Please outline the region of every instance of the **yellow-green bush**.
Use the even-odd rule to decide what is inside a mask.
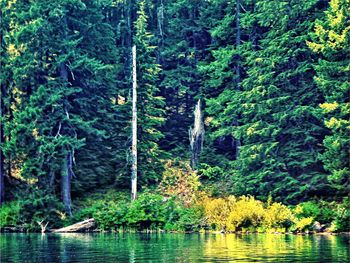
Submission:
[[[292,211],[286,206],[280,203],[272,203],[272,204],[268,206],[265,210],[264,218],[263,223],[264,226],[269,229],[281,229],[285,228],[290,227],[293,222],[294,217],[293,216]]]
[[[265,212],[262,202],[254,199],[254,197],[250,197],[242,196],[234,203],[228,218],[228,225],[234,230],[238,230],[244,228],[252,227],[256,227],[260,225],[263,220]]]
[[[294,221],[294,226],[293,224],[292,230],[300,232],[303,231],[310,230],[314,221],[314,218],[312,217],[307,217],[305,218],[298,219],[297,217]]]
[[[228,222],[227,220],[231,210],[229,203],[230,203],[227,199],[219,198],[208,198],[203,202],[204,204],[204,209],[207,221],[208,224],[213,228],[217,230],[226,230]]]
[[[240,230],[243,228],[256,227],[260,225],[263,220],[264,216],[264,210],[263,203],[259,201],[254,199],[254,197],[249,197],[243,196],[237,199],[237,198],[233,196],[229,196],[228,198],[208,198],[203,201],[203,205],[205,210],[205,214],[208,224],[213,228],[217,230],[233,231]]]

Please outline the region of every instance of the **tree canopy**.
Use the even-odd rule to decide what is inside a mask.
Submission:
[[[194,1],[172,0],[109,0],[97,1],[75,0],[10,0],[0,0],[1,14],[0,82],[1,86],[0,171],[0,203],[33,193],[38,196],[62,200],[67,214],[74,213],[74,200],[103,187],[130,188],[131,109],[131,46],[137,46],[138,116],[138,163],[139,187],[144,189],[158,186],[169,161],[189,161],[191,157],[189,134],[194,121],[193,113],[197,102],[201,101],[205,134],[204,143],[195,172],[200,176],[202,183],[221,188],[221,194],[250,195],[267,202],[269,196],[277,201],[290,204],[316,199],[341,200],[349,192],[350,110],[349,98],[350,48],[349,1],[345,0],[278,0]]]

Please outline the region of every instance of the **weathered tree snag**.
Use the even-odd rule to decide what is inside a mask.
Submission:
[[[51,232],[58,233],[77,232],[83,232],[91,230],[95,228],[96,226],[96,224],[95,219],[91,218],[75,224],[62,228],[54,230]]]
[[[202,101],[198,100],[194,113],[194,127],[189,129],[189,135],[191,151],[191,167],[194,171],[195,170],[198,164],[199,156],[201,151],[202,151],[204,139],[204,133],[205,133],[201,108],[201,102]]]
[[[131,177],[131,200],[135,200],[137,197],[137,85],[136,64],[136,46],[133,46],[132,51],[132,106],[132,156]]]
[[[48,225],[49,223],[48,221],[45,225],[44,222],[44,220],[41,221],[37,221],[38,224],[41,228],[41,233],[45,233]]]

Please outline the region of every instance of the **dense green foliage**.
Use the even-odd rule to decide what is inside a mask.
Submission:
[[[322,155],[322,159],[326,170],[330,172],[329,180],[340,193],[349,193],[350,160],[349,156],[350,134],[350,115],[349,92],[350,83],[349,79],[350,69],[350,59],[349,55],[350,49],[350,26],[349,22],[350,10],[350,3],[347,1],[331,1],[329,9],[326,12],[326,19],[317,21],[314,34],[312,34],[314,42],[307,42],[311,49],[321,55],[315,67],[316,73],[315,80],[320,92],[324,97],[324,102],[319,106],[322,107],[325,126],[331,130],[331,134],[327,135],[324,140],[325,151]]]
[[[196,230],[205,227],[232,230],[246,228],[293,228],[300,231],[309,228],[316,220],[338,231],[349,229],[349,217],[347,195],[349,191],[350,111],[349,93],[350,37],[349,0],[272,1],[260,0],[198,0],[194,1],[172,0],[105,0],[101,1],[71,0],[0,0],[1,13],[0,34],[0,121],[0,205],[0,226],[19,224],[38,229],[37,221],[50,222],[51,227],[94,216],[101,229],[133,228],[138,229]],[[135,44],[137,51],[138,165],[139,189],[148,189],[133,203],[123,197],[119,200],[86,199],[88,194],[93,197],[99,188],[127,189],[130,183],[131,111],[131,48]],[[193,109],[199,98],[203,101],[205,132],[204,146],[196,172],[186,164],[191,156],[187,132],[193,124]],[[292,211],[286,205],[301,204]],[[205,195],[212,196],[203,204]],[[234,198],[229,195],[250,197]],[[87,203],[78,204],[81,198]],[[269,203],[271,198],[279,203]]]

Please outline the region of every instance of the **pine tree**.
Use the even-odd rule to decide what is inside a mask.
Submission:
[[[349,15],[350,5],[349,1],[335,0],[331,0],[323,19],[316,21],[315,30],[313,36],[313,42],[307,42],[310,48],[321,56],[315,67],[316,72],[315,81],[321,94],[325,97],[325,102],[319,105],[323,111],[321,118],[325,123],[326,127],[331,130],[331,134],[324,139],[323,143],[326,150],[322,155],[322,159],[325,169],[331,173],[328,178],[334,187],[338,189],[340,196],[347,195],[349,191],[350,165],[349,161],[350,145],[350,104],[349,100],[350,92],[350,83],[349,79],[350,69],[350,45],[350,28]]]
[[[14,44],[12,54],[11,66],[20,70],[13,71],[14,87],[13,96],[15,101],[12,105],[13,117],[9,129],[11,133],[11,140],[7,143],[8,147],[16,156],[16,162],[17,168],[22,177],[38,181],[38,185],[43,188],[52,187],[51,191],[55,190],[55,176],[61,175],[61,189],[67,213],[71,214],[70,190],[74,167],[76,154],[86,143],[87,138],[92,139],[95,146],[97,141],[105,139],[105,132],[102,127],[103,118],[112,118],[113,108],[111,101],[115,84],[112,77],[115,73],[115,69],[111,64],[115,59],[113,34],[110,26],[103,22],[104,17],[99,13],[100,8],[99,4],[90,6],[78,1],[57,2],[53,1],[40,1],[33,4],[30,8],[25,4],[21,7],[22,12],[16,23],[16,28],[12,31]],[[109,146],[101,143],[100,150]],[[17,7],[23,3],[16,1]]]
[[[135,32],[134,43],[137,49],[137,80],[138,90],[137,94],[138,108],[138,136],[139,140],[138,147],[139,152],[138,155],[138,166],[141,182],[148,183],[156,182],[159,178],[161,174],[162,168],[161,161],[163,153],[158,144],[163,135],[160,130],[160,128],[164,121],[164,99],[160,96],[157,84],[159,77],[160,70],[160,65],[156,63],[155,46],[151,44],[152,34],[147,31],[147,17],[145,13],[145,2],[140,0],[135,25]]]
[[[248,193],[264,198],[270,193],[277,200],[293,203],[316,196],[321,196],[330,190],[326,180],[325,172],[322,168],[319,156],[322,150],[320,143],[326,131],[316,116],[315,108],[322,99],[321,95],[316,93],[316,87],[312,84],[313,72],[311,63],[313,58],[308,49],[305,42],[318,14],[316,1],[310,1],[302,4],[296,1],[273,1],[267,2],[258,0],[254,14],[258,20],[258,24],[266,31],[259,42],[259,48],[246,53],[247,76],[242,83],[243,91],[240,97],[240,104],[243,123],[238,132],[243,142],[241,149],[241,155],[237,163],[238,174],[236,178],[240,185],[243,192]]]

